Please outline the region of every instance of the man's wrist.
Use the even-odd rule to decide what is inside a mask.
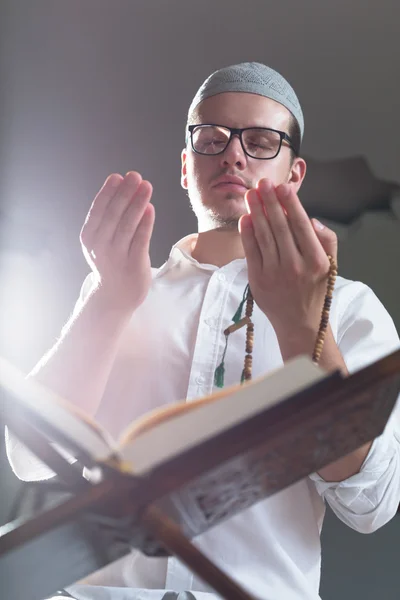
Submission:
[[[290,359],[302,354],[312,355],[317,337],[317,330],[314,328],[305,326],[292,329],[279,328],[275,329],[283,360],[285,362]]]
[[[290,331],[280,330],[276,331],[277,336],[283,360],[285,362],[297,356],[304,354],[311,357],[313,353],[317,337],[318,330],[310,327],[295,328]],[[330,324],[328,324],[325,335],[323,349],[319,363],[321,367],[330,372],[337,370],[341,371],[344,376],[348,375],[347,367],[335,340]]]
[[[137,307],[133,305],[122,297],[115,293],[112,293],[100,284],[94,288],[89,295],[87,301],[92,305],[93,309],[99,316],[103,316],[123,323],[128,321]]]

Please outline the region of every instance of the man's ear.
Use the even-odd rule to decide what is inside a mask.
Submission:
[[[288,183],[292,185],[297,193],[299,190],[306,174],[307,166],[305,160],[299,157],[294,159],[289,175]]]
[[[187,176],[187,163],[186,165],[187,158],[187,154],[186,149],[183,149],[181,155],[181,186],[186,190],[188,189]]]

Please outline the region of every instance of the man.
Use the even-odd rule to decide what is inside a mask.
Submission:
[[[276,72],[259,63],[245,63],[216,71],[202,84],[189,109],[186,146],[182,153],[182,182],[198,220],[198,234],[186,237],[173,247],[169,258],[159,270],[150,267],[149,246],[154,220],[151,184],[134,172],[109,177],[94,201],[81,233],[82,247],[92,271],[84,285],[73,316],[55,347],[39,364],[32,375],[63,396],[95,415],[116,436],[131,420],[161,404],[202,396],[213,392],[214,374],[224,349],[224,330],[230,323],[248,282],[255,300],[254,321],[253,377],[265,373],[300,353],[311,354],[319,326],[329,264],[327,253],[336,258],[336,236],[331,230],[308,218],[297,196],[306,172],[306,163],[299,155],[304,126],[302,110],[292,87]],[[394,517],[400,498],[400,447],[392,420],[381,437],[296,484],[198,537],[196,543],[211,559],[257,597],[268,599],[317,600],[320,576],[320,535],[326,499],[342,521],[364,534],[373,531]],[[365,285],[338,277],[320,366],[350,373],[399,347],[399,340],[393,322],[375,295]],[[92,577],[88,583],[137,589],[132,598],[162,598],[165,590],[213,593],[175,559],[149,559],[136,552]],[[239,382],[244,358],[244,329],[232,333],[225,359],[225,386]],[[32,475],[21,448],[9,442],[8,454],[16,472],[25,479]],[[140,589],[160,590],[148,597]]]

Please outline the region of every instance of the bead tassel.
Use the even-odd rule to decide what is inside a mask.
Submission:
[[[237,323],[241,318],[243,307],[248,297],[249,289],[249,284],[247,284],[243,294],[243,297],[235,314],[232,318],[233,323]]]
[[[214,385],[221,388],[224,386],[224,382],[225,366],[224,361],[228,343],[228,338],[229,334],[225,334],[226,341],[225,342],[225,347],[222,358],[221,362],[217,368],[216,369],[214,375]]]
[[[233,324],[229,327],[225,329],[224,333],[226,341],[225,342],[225,346],[221,362],[216,369],[214,375],[214,386],[222,388],[224,385],[225,365],[224,361],[227,349],[229,335],[238,329],[242,327],[247,324],[249,320],[247,317],[247,303],[246,306],[246,317],[242,319],[241,317],[243,308],[246,302],[250,293],[249,285],[247,284],[245,289],[243,295],[242,301],[241,301],[237,310],[232,318]]]

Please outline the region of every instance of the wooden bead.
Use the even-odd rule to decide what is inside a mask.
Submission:
[[[329,324],[330,309],[332,305],[334,289],[338,271],[336,262],[333,257],[328,255],[330,266],[327,280],[325,297],[321,312],[321,316],[319,328],[316,338],[312,356],[313,362],[318,363],[321,357],[324,345],[326,334]],[[250,319],[247,323],[246,336],[246,345],[245,349],[246,353],[244,361],[243,377],[246,381],[252,379],[252,353],[254,345],[254,323],[250,320],[254,306],[254,299],[249,288],[246,304],[245,315]]]
[[[319,362],[322,353],[327,329],[329,324],[329,318],[333,297],[333,293],[337,275],[337,266],[335,261],[332,256],[328,256],[330,263],[330,267],[328,275],[326,294],[321,314],[320,326],[316,338],[312,359],[315,363]]]

